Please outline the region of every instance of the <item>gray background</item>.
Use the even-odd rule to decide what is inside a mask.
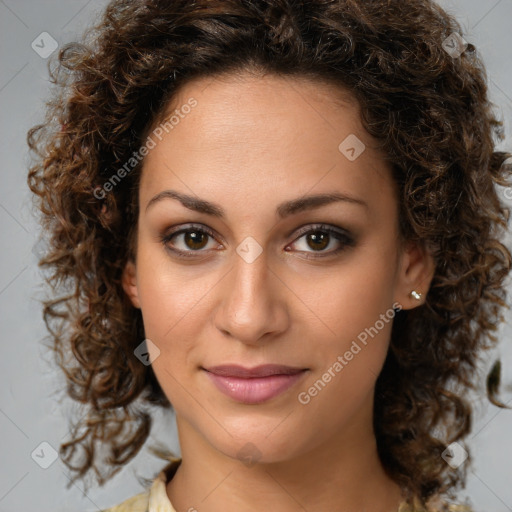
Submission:
[[[68,433],[68,418],[78,410],[64,395],[62,380],[41,340],[47,335],[38,301],[43,295],[42,279],[36,264],[37,242],[40,230],[33,216],[26,178],[29,160],[25,141],[27,130],[42,119],[43,101],[48,96],[47,61],[32,49],[31,44],[42,32],[48,32],[60,46],[75,39],[99,14],[106,4],[106,0],[0,0],[0,55],[1,155],[0,218],[1,228],[0,309],[2,332],[0,407],[1,449],[0,512],[37,510],[41,512],[97,511],[117,503],[143,489],[136,479],[136,474],[148,476],[162,468],[162,463],[143,449],[138,456],[103,488],[92,488],[85,494],[80,483],[66,490],[67,470],[59,458],[45,470],[35,462],[44,463],[52,451],[43,442],[57,449]],[[487,402],[483,384],[474,398],[475,422],[468,440],[475,462],[468,472],[468,486],[459,496],[469,497],[478,512],[512,512],[512,411],[500,410]],[[455,15],[463,26],[465,39],[476,46],[487,66],[491,99],[505,124],[507,139],[499,149],[512,149],[512,79],[511,62],[512,34],[510,23],[512,16],[512,0],[444,0],[439,3]],[[497,349],[487,354],[481,368],[482,378],[498,354],[502,358],[503,368],[502,400],[512,405],[512,373],[511,314],[507,313],[506,320],[498,332],[500,342]],[[159,440],[179,453],[174,418],[158,413],[151,440]],[[509,236],[505,242],[511,246]]]

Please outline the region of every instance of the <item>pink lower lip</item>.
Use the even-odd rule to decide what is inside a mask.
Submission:
[[[229,377],[217,375],[210,372],[206,371],[207,375],[221,392],[235,400],[247,404],[256,404],[264,402],[284,392],[304,376],[305,370],[293,375],[273,375],[265,377],[249,378]]]

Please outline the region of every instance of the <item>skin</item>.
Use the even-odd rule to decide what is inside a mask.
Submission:
[[[397,193],[388,164],[360,123],[358,103],[342,90],[323,83],[296,78],[243,73],[196,80],[184,86],[168,108],[169,114],[193,96],[198,104],[146,155],[140,180],[136,262],[127,262],[122,283],[134,306],[141,309],[147,337],[158,347],[159,353],[149,348],[154,372],[176,412],[182,463],[173,479],[167,485],[167,494],[177,511],[242,512],[269,510],[280,512],[312,511],[395,512],[402,500],[399,487],[386,475],[378,456],[372,422],[375,383],[388,351],[392,320],[383,327],[308,404],[300,404],[297,394],[308,390],[350,347],[353,341],[398,302],[406,310],[422,304],[408,295],[414,289],[426,295],[435,268],[432,258],[420,245],[399,242]],[[284,364],[308,369],[299,382],[277,397],[257,405],[241,404],[219,392],[201,368],[226,363],[251,367],[266,363]],[[342,193],[367,203],[340,201],[279,218],[275,208],[284,201],[321,193]],[[165,198],[145,209],[152,198],[167,188],[215,203],[225,211],[224,219],[190,210],[175,199]],[[188,222],[212,229],[215,236],[194,241],[178,235],[166,244],[194,254],[190,259],[178,259],[160,239],[175,227],[187,227]],[[316,245],[304,234],[297,236],[298,228],[321,223],[349,232],[356,241],[352,246],[331,236],[328,243]],[[367,146],[360,156],[351,162],[337,147],[351,133]],[[262,253],[249,264],[235,250],[250,235],[261,245]],[[245,465],[237,454],[243,448],[252,452],[254,464]]]

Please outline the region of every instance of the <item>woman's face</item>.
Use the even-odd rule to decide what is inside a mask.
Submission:
[[[397,195],[388,166],[359,121],[357,103],[325,84],[273,76],[226,76],[193,81],[183,88],[169,110],[170,122],[153,128],[140,182],[136,265],[128,263],[122,280],[134,306],[141,308],[150,356],[159,383],[175,409],[180,431],[190,430],[216,450],[231,457],[256,456],[263,462],[287,460],[345,436],[371,433],[374,385],[386,357],[395,308],[409,309],[419,304],[408,295],[413,288],[426,294],[432,274],[432,259],[413,244],[399,246]],[[231,368],[212,368],[232,364],[247,370],[266,365],[283,365],[292,369],[272,368],[251,379]]]

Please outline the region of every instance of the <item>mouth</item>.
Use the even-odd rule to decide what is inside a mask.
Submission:
[[[207,368],[202,368],[219,391],[238,402],[246,404],[257,404],[265,402],[283,393],[303,378],[308,369],[279,365],[268,364],[252,368],[246,368],[236,365],[224,365]]]

